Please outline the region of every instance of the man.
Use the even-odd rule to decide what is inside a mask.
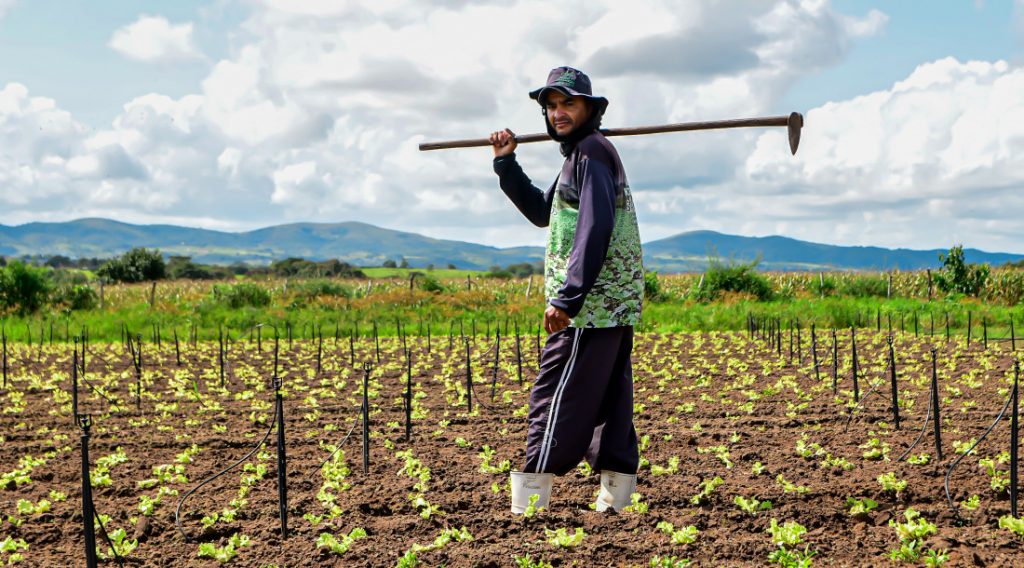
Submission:
[[[642,252],[635,211],[622,164],[613,146],[598,130],[609,100],[592,94],[590,79],[576,68],[560,67],[551,71],[545,86],[529,93],[542,106],[548,134],[559,143],[565,161],[556,180],[545,193],[533,185],[516,160],[514,135],[508,129],[491,134],[495,169],[503,191],[532,224],[549,228],[545,265],[545,291],[548,302],[543,321],[549,335],[541,357],[539,374],[530,396],[526,460],[523,472],[512,472],[512,512],[523,513],[532,495],[538,495],[535,506],[548,506],[554,476],[570,472],[585,457],[602,479],[596,510],[621,509],[628,504],[635,487],[639,457],[633,420],[631,355],[634,325],[640,320],[643,296]]]

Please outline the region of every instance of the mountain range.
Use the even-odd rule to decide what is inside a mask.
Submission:
[[[416,234],[386,229],[359,222],[283,224],[245,232],[228,232],[169,225],[137,225],[104,219],[92,218],[58,223],[31,223],[15,226],[0,225],[0,256],[17,257],[29,255],[108,258],[136,247],[157,248],[166,255],[190,256],[197,262],[212,264],[250,263],[264,264],[291,256],[314,260],[337,259],[358,266],[380,266],[384,261],[406,259],[411,267],[443,266],[485,270],[497,265],[540,261],[544,256],[542,247],[499,248],[459,241],[436,239]],[[691,231],[643,244],[646,268],[664,273],[704,270],[710,257],[747,262],[758,258],[760,270],[908,270],[940,267],[939,254],[949,249],[918,250],[820,244],[780,236],[746,237],[707,231]],[[967,261],[996,265],[1024,260],[1024,255],[964,249]]]

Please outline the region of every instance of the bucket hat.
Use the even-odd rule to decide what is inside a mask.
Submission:
[[[546,93],[550,90],[556,90],[570,96],[581,96],[587,98],[596,108],[599,115],[603,114],[609,102],[605,97],[593,95],[590,78],[583,72],[568,66],[556,67],[550,71],[545,85],[529,93],[530,98],[536,100],[543,106]]]

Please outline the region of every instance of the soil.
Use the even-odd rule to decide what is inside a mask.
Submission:
[[[772,521],[801,523],[807,530],[798,551],[813,551],[815,565],[855,566],[896,564],[888,557],[901,543],[892,522],[913,508],[938,529],[923,540],[923,549],[947,550],[949,566],[1024,566],[1021,538],[997,524],[1010,510],[1009,494],[995,492],[979,460],[1009,450],[1009,414],[949,476],[953,503],[980,496],[977,508],[950,510],[943,485],[948,468],[959,455],[952,444],[982,437],[1006,403],[1014,356],[1008,342],[971,343],[897,333],[895,344],[902,421],[897,431],[892,413],[886,335],[865,330],[857,335],[859,405],[854,405],[849,331],[839,331],[837,387],[833,395],[831,332],[818,334],[816,372],[806,332],[791,356],[788,334],[778,347],[743,333],[644,334],[637,337],[634,356],[637,431],[644,440],[637,490],[649,511],[600,514],[591,510],[599,478],[582,467],[556,481],[551,507],[528,519],[509,512],[508,473],[482,473],[482,447],[492,447],[494,467],[506,460],[517,470],[524,460],[525,420],[522,414],[536,366],[536,337],[522,339],[523,383],[518,382],[514,340],[503,339],[495,399],[491,399],[495,339],[478,339],[473,343],[474,413],[468,414],[464,395],[467,351],[459,339],[437,338],[408,338],[418,418],[413,420],[411,441],[405,441],[404,391],[408,373],[400,339],[382,338],[380,365],[371,339],[357,341],[351,353],[348,340],[325,339],[318,373],[316,341],[282,342],[280,358],[287,458],[288,538],[282,539],[279,503],[272,345],[240,341],[229,346],[222,391],[216,342],[181,345],[181,365],[177,365],[174,344],[143,345],[142,393],[136,404],[136,377],[129,353],[122,344],[90,344],[79,385],[78,410],[93,417],[88,446],[94,478],[99,460],[121,448],[128,460],[110,467],[110,484],[94,487],[93,501],[109,532],[122,529],[139,544],[123,561],[130,566],[217,566],[217,560],[197,556],[202,542],[222,546],[239,532],[251,540],[228,564],[238,566],[394,566],[414,545],[429,546],[446,529],[466,529],[472,538],[415,554],[422,566],[515,566],[522,556],[560,566],[650,566],[653,558],[689,559],[695,566],[760,566],[778,549],[767,530]],[[82,502],[81,434],[71,410],[71,345],[9,346],[9,376],[0,395],[0,475],[17,469],[24,455],[50,458],[30,471],[31,482],[0,487],[0,538],[25,539],[24,566],[85,566]],[[203,528],[202,517],[231,507],[248,473],[241,465],[197,489],[181,506],[181,535],[174,512],[184,494],[243,458],[269,433],[265,446],[244,463],[265,466],[234,518]],[[162,484],[170,491],[149,517],[139,513],[140,496],[157,497],[158,488],[138,485],[193,444],[199,448],[179,478]],[[325,481],[319,466],[341,441],[348,487],[334,492],[339,509],[333,517],[317,497]],[[361,428],[357,427],[362,394],[363,361],[371,362],[369,472],[362,473]],[[942,460],[937,459],[932,427],[924,423],[935,347],[942,428]],[[368,533],[340,555],[316,544],[322,532],[340,538],[358,527]],[[546,542],[547,529],[579,527],[586,533],[578,547],[560,547]],[[656,526],[662,521],[699,530],[695,543],[678,545]],[[404,468],[406,449],[430,472],[424,492]],[[847,498],[876,500],[878,508],[856,519],[847,512]],[[771,509],[748,515],[733,502],[737,496],[771,502]],[[908,484],[899,494],[884,490],[876,478],[890,471]],[[703,503],[693,504],[700,483],[718,476],[724,481]],[[52,501],[47,513],[18,513],[19,499],[34,503]],[[926,465],[896,460],[925,431],[910,455],[931,454]],[[888,447],[883,460],[864,457],[872,438]],[[424,518],[413,502],[418,493],[440,511]],[[799,440],[822,447],[820,454],[804,458],[795,451]],[[847,460],[850,468],[822,463],[825,453]],[[654,475],[651,465],[666,468],[677,457],[678,471]],[[807,490],[786,492],[778,477]],[[315,525],[303,515],[325,515]],[[98,549],[109,550],[101,535]]]

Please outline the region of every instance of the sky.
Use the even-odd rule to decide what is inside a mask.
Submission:
[[[782,235],[820,243],[932,249],[960,244],[989,251],[1024,252],[1024,0],[561,0],[380,0],[374,1],[278,0],[0,0],[0,225],[99,217],[140,224],[166,223],[239,232],[282,223],[359,221],[401,231],[499,246],[542,245],[546,233],[525,221],[499,190],[488,147],[419,153],[419,142],[476,137],[507,127],[518,133],[544,132],[543,117],[526,93],[542,85],[550,68],[569,64],[589,74],[596,92],[611,100],[602,125],[612,127],[804,113],[805,126],[799,152],[790,156],[783,128],[679,133],[612,139],[624,163],[645,242],[696,229],[750,236]],[[521,144],[516,156],[538,188],[548,188],[562,160],[555,143]]]

